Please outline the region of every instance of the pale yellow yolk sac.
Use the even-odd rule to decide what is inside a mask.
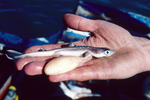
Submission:
[[[54,59],[47,63],[47,65],[46,65],[44,70],[47,75],[56,75],[60,74],[65,73],[74,69],[77,67],[78,67],[78,66],[82,61],[83,60],[79,57],[71,56],[61,56],[63,57],[59,57]]]

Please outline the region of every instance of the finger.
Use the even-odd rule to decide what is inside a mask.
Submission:
[[[98,44],[99,43],[100,46],[108,46],[108,45],[114,48],[118,49],[119,47],[123,47],[125,45],[131,41],[129,40],[132,40],[131,34],[128,31],[121,27],[112,23],[107,22],[102,20],[92,20],[81,17],[76,15],[70,14],[66,14],[64,17],[64,21],[67,25],[68,27],[78,30],[82,31],[86,31],[91,32],[94,36],[95,37],[90,37],[90,41],[93,41],[90,43],[93,43],[92,45],[95,46],[94,45],[96,40]],[[127,37],[129,41],[126,40]]]
[[[34,61],[49,61],[54,58],[56,57],[48,56],[44,56],[42,57],[27,57],[20,59],[16,62],[16,67],[18,70],[22,70],[26,64],[27,64]],[[40,48],[44,48],[44,49],[48,50],[56,48],[59,48],[63,46],[64,45],[66,45],[66,43],[62,43],[64,44],[55,44],[47,45],[35,46],[28,48],[25,52],[25,53],[34,52],[38,51]],[[79,42],[74,42],[74,44],[79,45],[83,45],[85,44],[81,41],[77,41]]]
[[[96,29],[97,29],[98,24],[101,24],[97,22],[96,21],[84,18],[76,15],[70,14],[66,14],[66,16],[65,14],[63,18],[64,20],[64,24],[65,22],[67,26],[74,29],[82,31],[85,31],[92,32]]]
[[[16,62],[16,66],[17,70],[22,70],[26,64],[27,64],[34,61],[44,61],[49,60],[52,58],[48,56],[44,56],[46,57],[27,57],[20,59]],[[63,44],[52,44],[50,45],[40,45],[31,47],[26,50],[25,49],[25,53],[36,52],[42,48],[46,50],[48,50],[56,48],[60,48]]]
[[[44,61],[35,61],[37,62],[32,62],[25,65],[24,70],[26,74],[31,75],[37,75],[42,74],[45,72],[43,71],[45,64],[48,62]]]
[[[94,32],[99,29],[99,31],[101,31],[105,32],[105,30],[108,31],[118,32],[118,28],[121,29],[122,29],[126,32],[128,32],[121,27],[117,25],[106,21],[100,20],[93,20],[81,17],[76,15],[71,14],[67,14],[65,15],[64,15],[63,19],[65,24],[69,27],[77,30],[84,31]]]
[[[28,63],[38,61],[49,61],[54,58],[48,57],[26,57],[21,59],[20,59],[16,62],[16,66],[17,70],[22,70]]]

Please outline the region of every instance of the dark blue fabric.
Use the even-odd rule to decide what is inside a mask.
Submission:
[[[63,28],[58,30],[51,34],[51,33],[50,29],[48,29],[49,22],[46,21],[50,20],[53,21],[46,14],[46,12],[38,11],[37,12],[34,6],[40,7],[39,3],[43,1],[36,2],[36,5],[34,5],[35,2],[23,5],[23,3],[19,2],[21,4],[17,5],[18,1],[14,2],[9,1],[9,3],[3,2],[7,4],[1,5],[0,22],[1,27],[0,28],[0,43],[2,43],[11,48],[13,48],[20,51],[24,51],[27,48],[35,45],[50,44],[56,43],[58,39],[62,39],[63,41],[68,42],[77,41],[86,37],[86,36],[81,35],[72,33],[73,32],[67,33],[72,37],[71,39],[63,35]],[[75,8],[74,13],[78,12],[77,11],[78,6],[80,6],[85,10],[93,14],[93,16],[88,15],[88,16],[83,15],[82,13],[78,14],[79,15],[87,18],[94,19],[100,19],[108,21],[116,24],[121,26],[129,31],[132,35],[139,36],[144,36],[149,33],[150,33],[150,18],[147,17],[142,15],[131,12],[127,12],[114,8],[98,4],[87,2],[84,1],[79,3],[76,8],[74,7]],[[13,33],[29,34],[33,35],[37,33],[37,34],[41,35],[36,38],[32,38],[22,37],[18,35]],[[44,33],[48,33],[52,35],[46,37],[42,37],[42,33],[44,35]],[[104,15],[109,18],[112,20],[107,20],[102,17],[102,15]],[[44,11],[48,9],[49,8],[45,7],[43,9]],[[36,12],[33,15],[32,12]],[[57,26],[57,25],[53,27],[58,27]],[[52,30],[54,28],[52,27],[51,27]],[[23,6],[25,7],[21,7],[21,5]],[[71,11],[69,12],[73,12],[73,10]],[[55,24],[55,20],[53,20],[54,22]],[[27,9],[22,9],[25,8]],[[56,22],[58,21],[57,19]]]

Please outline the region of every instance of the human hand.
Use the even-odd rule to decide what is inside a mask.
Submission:
[[[53,82],[63,81],[68,80],[73,80],[82,81],[94,79],[121,79],[130,77],[136,74],[150,69],[147,67],[150,65],[149,62],[150,59],[149,54],[149,48],[147,45],[149,44],[149,40],[142,38],[131,36],[129,32],[121,27],[111,23],[100,20],[91,20],[80,17],[75,15],[67,14],[64,16],[64,20],[67,26],[74,29],[84,31],[88,31],[92,33],[93,35],[88,38],[81,40],[83,41],[74,42],[74,44],[78,45],[82,45],[100,47],[105,47],[116,50],[117,52],[113,55],[109,57],[106,57],[97,59],[93,59],[88,61],[84,63],[84,65],[66,73],[58,75],[55,75],[49,76],[49,80]],[[27,75],[34,75],[41,74],[43,73],[43,69],[48,59],[51,59],[48,57],[28,57],[20,59],[16,62],[16,66],[18,70],[23,70],[23,68]],[[61,46],[65,44],[54,44],[50,45],[46,45],[36,46],[30,48],[25,51],[25,53],[37,51],[39,48],[43,48],[47,50],[48,50],[61,47]]]

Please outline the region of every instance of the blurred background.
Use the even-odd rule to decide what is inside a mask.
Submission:
[[[9,60],[5,56],[5,51],[9,49],[14,49],[23,52],[27,48],[34,45],[39,44],[37,45],[45,44],[49,44],[58,42],[57,39],[61,37],[62,31],[66,29],[66,27],[63,23],[62,18],[64,14],[69,13],[75,13],[80,2],[85,1],[89,3],[81,4],[84,9],[88,8],[92,9],[94,14],[97,14],[97,9],[93,10],[92,7],[94,8],[96,6],[93,4],[101,5],[102,10],[98,12],[106,12],[105,14],[111,16],[106,16],[113,19],[111,21],[122,26],[130,31],[134,35],[143,36],[147,33],[150,33],[150,18],[150,4],[149,0],[89,0],[0,0],[0,100],[33,100],[46,100],[53,99],[70,100],[70,97],[64,96],[64,92],[59,88],[60,83],[53,83],[49,82],[46,75],[28,76],[22,71],[16,71],[14,62]],[[83,82],[84,86],[91,88],[92,92],[97,92],[105,96],[101,98],[90,98],[92,99],[86,98],[85,100],[107,100],[111,98],[113,100],[122,100],[123,97],[126,100],[146,100],[150,99],[150,76],[149,71],[135,76],[128,79],[120,80],[91,81]],[[79,39],[72,39],[72,42]],[[90,2],[92,6],[91,8],[90,8]],[[131,11],[133,13],[127,13]],[[68,31],[65,31],[66,35]],[[44,36],[46,38],[40,38]],[[66,37],[62,39],[66,40]],[[76,36],[73,34],[74,38]]]
[[[79,0],[1,0],[0,3],[0,31],[4,31],[10,33],[11,33],[24,37],[31,38],[38,37],[49,36],[57,32],[58,30],[62,29],[63,25],[62,18],[64,14],[69,13],[73,13],[73,12],[78,4],[79,2]],[[150,16],[150,2],[147,0],[131,0],[133,1],[125,0],[85,0],[83,1],[88,1],[94,3],[103,5],[108,6],[122,10],[127,11],[133,12],[141,14],[145,16]]]

